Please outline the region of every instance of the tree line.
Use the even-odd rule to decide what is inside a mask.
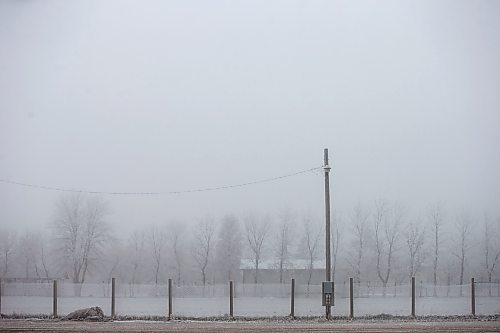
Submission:
[[[262,282],[260,271],[264,262],[276,272],[276,283],[286,283],[286,271],[299,268],[308,272],[305,283],[310,284],[313,270],[320,268],[324,257],[324,218],[310,213],[298,212],[288,206],[275,214],[248,213],[240,216],[229,214],[219,217],[205,216],[195,221],[168,220],[162,225],[145,226],[134,231],[124,239],[116,238],[107,221],[110,211],[106,202],[100,197],[77,194],[61,197],[55,206],[53,219],[45,232],[26,231],[22,234],[7,228],[0,229],[0,274],[2,278],[46,279],[61,278],[68,279],[75,283],[110,281],[113,276],[128,284],[164,284],[170,277],[178,284],[214,284],[241,279],[240,268],[242,259],[250,260],[253,267],[253,283]],[[332,223],[332,272],[334,280],[340,282],[352,276],[356,282],[368,281],[377,282],[384,287],[393,282],[407,282],[412,275],[433,285],[464,284],[471,275],[480,280],[492,282],[499,279],[500,243],[500,218],[485,215],[478,217],[469,215],[466,211],[456,212],[447,211],[442,204],[431,204],[425,212],[412,213],[405,205],[377,199],[372,203],[358,203],[349,212],[335,212]]]

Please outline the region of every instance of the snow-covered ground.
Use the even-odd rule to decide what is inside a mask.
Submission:
[[[266,297],[243,297],[234,299],[234,316],[287,316],[290,312],[290,298]],[[173,298],[173,315],[179,315],[200,317],[209,316],[220,316],[229,313],[229,300],[225,297],[204,298]],[[383,313],[395,315],[409,315],[411,310],[411,300],[407,297],[397,297],[388,296],[384,297],[355,298],[354,309],[356,316],[379,314]],[[417,297],[416,302],[416,315],[454,315],[471,314],[470,297]],[[139,297],[133,298],[117,297],[116,302],[116,313],[122,315],[166,315],[169,300],[162,297]],[[52,314],[52,297],[24,296],[2,296],[2,313],[7,314],[18,313],[41,314]],[[94,306],[100,306],[106,314],[110,315],[111,303],[109,298],[99,297],[59,297],[58,302],[58,314],[63,315],[79,308]],[[306,298],[302,297],[295,299],[295,316],[318,316],[324,314],[324,309],[321,305],[321,300],[315,297]],[[477,297],[476,302],[476,314],[500,314],[500,297]],[[333,315],[349,315],[349,298],[338,298],[333,309]]]
[[[479,332],[500,332],[500,326],[498,321],[420,321],[362,321],[303,321],[299,320],[289,321],[171,321],[119,321],[97,322],[65,321],[39,320],[19,320],[1,319],[0,324],[0,331],[6,332],[106,332],[134,333],[153,332],[168,332],[177,333],[181,332],[194,333],[202,332],[207,333],[236,332],[282,332],[361,332],[410,332],[417,333],[440,332]]]

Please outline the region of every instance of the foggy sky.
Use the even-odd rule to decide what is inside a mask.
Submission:
[[[332,168],[333,209],[347,215],[358,200],[369,203],[378,198],[404,203],[416,215],[430,203],[442,201],[451,216],[463,209],[478,213],[500,214],[500,3],[496,1],[107,1],[1,1],[0,5],[0,178],[34,184],[95,191],[173,191],[241,183],[285,174],[322,165],[323,148],[329,148]],[[113,211],[108,219],[119,232],[173,219],[190,221],[205,215],[240,214],[251,211],[274,213],[285,206],[323,216],[323,179],[320,173],[311,173],[269,183],[215,192],[156,196],[104,196]],[[51,222],[59,193],[0,184],[0,227],[43,229]]]

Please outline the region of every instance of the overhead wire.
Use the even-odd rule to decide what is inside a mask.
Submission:
[[[171,191],[149,192],[130,192],[108,191],[100,191],[82,190],[52,186],[38,185],[6,179],[0,179],[1,184],[2,183],[50,191],[69,192],[76,193],[110,195],[138,195],[136,196],[145,195],[157,195],[178,194],[182,194],[200,192],[214,191],[235,188],[270,182],[279,180],[318,170],[323,168],[323,166],[302,170],[288,174],[259,180],[236,184],[220,186]]]

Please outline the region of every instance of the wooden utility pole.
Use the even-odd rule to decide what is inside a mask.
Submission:
[[[58,316],[58,302],[57,304],[58,298],[58,293],[57,280],[53,280],[53,318],[57,318]]]
[[[413,275],[411,278],[411,316],[414,317],[415,317],[415,278]]]
[[[330,239],[330,198],[329,177],[329,173],[331,169],[329,165],[328,158],[328,150],[326,147],[324,150],[324,161],[325,183],[325,205],[326,241],[325,245],[326,253],[326,281],[331,281],[331,262]],[[326,312],[326,318],[330,320],[331,314],[331,309],[330,305],[325,306]]]
[[[471,278],[471,312],[474,317],[476,313],[475,306],[475,279],[473,278]]]
[[[229,313],[230,319],[233,319],[233,286],[233,281],[231,280],[229,281],[229,285],[230,291],[229,289],[230,306],[230,311]]]
[[[295,280],[293,277],[291,280],[291,297],[290,310],[291,308],[290,314],[290,316],[293,320],[295,317],[294,311],[295,309]]]
[[[172,280],[170,277],[168,280],[168,313],[167,320],[171,320],[172,316]]]
[[[111,316],[114,320],[115,314],[115,278],[113,277],[111,281]]]
[[[349,280],[349,291],[350,305],[350,309],[349,318],[352,319],[354,318],[354,293],[353,282],[353,278],[350,277]]]

